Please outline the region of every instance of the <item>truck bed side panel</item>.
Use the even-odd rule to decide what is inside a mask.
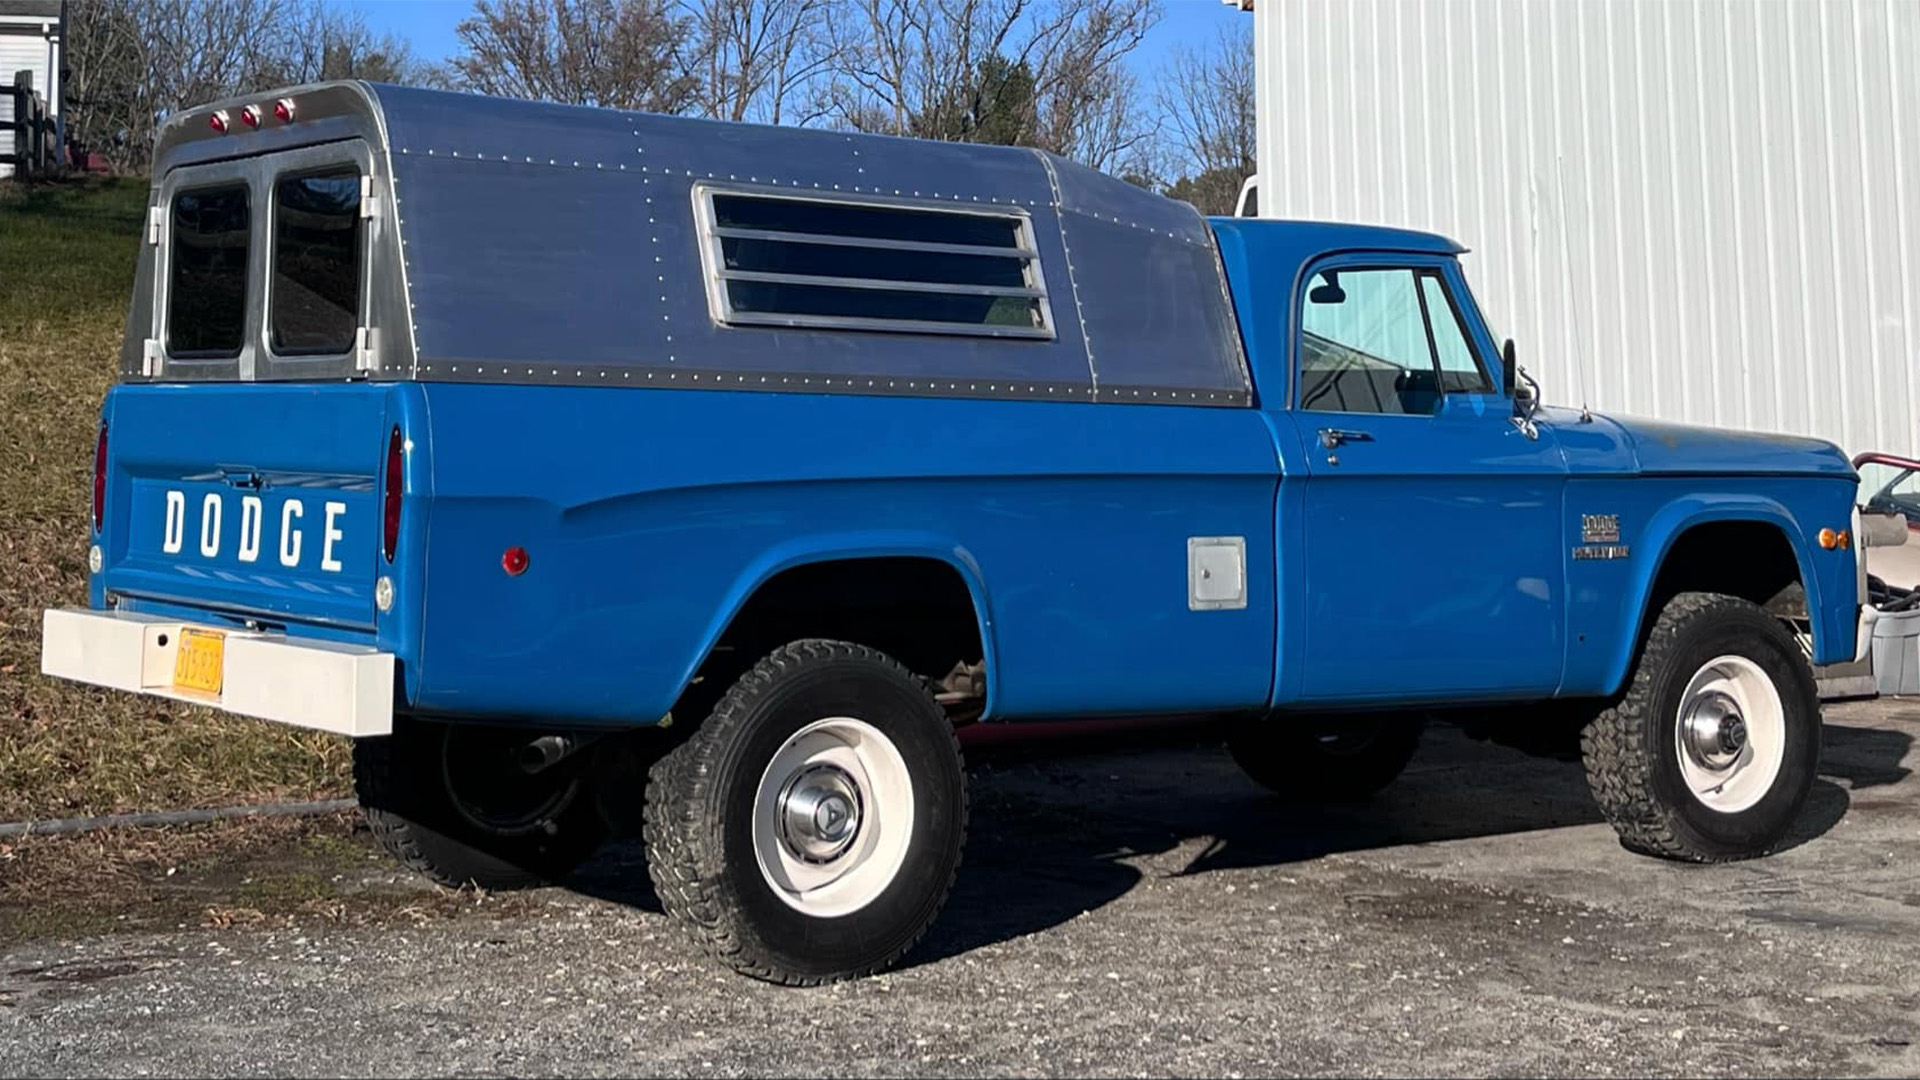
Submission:
[[[785,567],[826,558],[900,554],[943,558],[969,578],[984,613],[994,715],[1017,716],[1252,708],[1266,702],[1274,652],[1273,501],[1278,469],[1266,425],[1250,410],[1069,405],[693,391],[604,393],[588,389],[427,384],[433,427],[435,505],[426,561],[430,578],[418,706],[433,710],[649,722],[665,713],[728,619],[757,585]],[[1188,609],[1187,539],[1232,535],[1246,538],[1248,606],[1239,610]],[[502,573],[501,553],[512,544],[528,548],[532,566],[519,578]]]

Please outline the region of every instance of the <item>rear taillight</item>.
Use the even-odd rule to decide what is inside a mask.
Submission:
[[[395,426],[391,432],[387,451],[384,481],[383,524],[383,552],[386,562],[392,563],[396,553],[400,529],[403,480],[403,439],[399,427]]]
[[[92,499],[93,527],[98,532],[103,528],[107,474],[108,432],[107,426],[103,420],[99,429],[94,460]]]

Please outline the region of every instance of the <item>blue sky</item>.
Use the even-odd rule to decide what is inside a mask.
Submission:
[[[334,6],[359,10],[374,31],[392,33],[409,41],[417,58],[429,61],[439,61],[458,49],[454,26],[472,10],[472,0],[327,0]],[[1134,67],[1143,75],[1149,72],[1169,47],[1182,43],[1200,43],[1209,39],[1219,28],[1252,18],[1216,0],[1164,0],[1164,17],[1133,57]]]

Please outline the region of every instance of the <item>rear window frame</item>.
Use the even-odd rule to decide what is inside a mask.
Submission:
[[[182,184],[165,197],[160,206],[168,239],[165,264],[159,273],[164,282],[164,306],[161,311],[163,349],[169,360],[176,363],[209,366],[236,366],[248,345],[253,314],[251,308],[257,273],[255,248],[258,242],[258,206],[252,186],[243,176],[209,177],[199,182]],[[238,190],[245,198],[247,214],[246,232],[248,241],[242,284],[240,337],[232,350],[210,350],[174,351],[173,296],[174,257],[178,249],[175,237],[177,203],[184,195]]]
[[[692,185],[691,195],[710,315],[716,325],[723,328],[910,334],[961,339],[992,338],[1049,343],[1058,340],[1058,329],[1045,279],[1044,257],[1031,216],[1024,208],[1008,205],[952,205],[928,199],[776,189],[703,182]],[[941,296],[987,295],[1028,300],[1039,318],[1036,326],[736,309],[728,282],[754,282],[756,271],[727,271],[724,243],[731,238],[720,231],[715,198],[740,198],[789,203],[824,203],[838,206],[995,219],[1012,225],[1015,243],[1003,257],[1020,259],[1025,286],[991,286],[1010,292],[982,292],[983,287],[953,282],[951,292],[925,286],[941,284],[928,282],[908,291],[922,291]],[[875,237],[871,243],[856,233],[811,233],[821,238],[815,246],[894,249],[898,241]],[[821,276],[818,285],[804,280],[770,281],[786,275],[759,275],[759,280],[775,285],[823,289],[846,288],[833,277]],[[757,230],[787,236],[776,243],[807,244],[795,237],[802,230]],[[910,280],[894,278],[861,278],[867,282]],[[876,293],[894,292],[870,285],[862,287]],[[981,251],[974,253],[999,258],[995,252]]]
[[[368,326],[371,277],[371,233],[366,208],[368,170],[357,162],[338,161],[331,163],[292,166],[276,170],[266,179],[266,274],[260,289],[261,341],[264,353],[271,364],[299,365],[309,362],[338,362],[344,358],[350,363],[354,360],[359,340]],[[356,331],[344,350],[332,352],[302,350],[284,353],[277,351],[274,345],[274,307],[279,249],[279,186],[286,181],[349,171],[358,179],[361,189],[356,206],[355,232],[358,261],[355,299]]]
[[[282,179],[353,168],[362,178],[375,177],[371,186],[377,201],[382,189],[372,148],[359,136],[253,156],[174,167],[161,180],[150,205],[164,215],[152,281],[151,338],[159,349],[159,369],[142,377],[154,381],[284,381],[361,378],[379,374],[360,367],[362,341],[372,347],[375,252],[384,241],[375,218],[360,217],[359,288],[355,341],[345,352],[283,355],[273,351],[270,325],[277,218],[275,188]],[[238,356],[208,357],[172,353],[171,282],[175,242],[171,209],[179,193],[244,184],[249,191],[249,227],[248,294],[244,341]],[[363,200],[368,186],[363,178]]]

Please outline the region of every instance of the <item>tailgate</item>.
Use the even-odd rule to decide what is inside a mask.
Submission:
[[[107,398],[108,480],[99,587],[120,597],[207,608],[272,624],[301,622],[367,630],[375,626],[375,583],[383,571],[381,485],[389,434],[401,418],[400,391],[390,384],[255,384],[121,385]]]

